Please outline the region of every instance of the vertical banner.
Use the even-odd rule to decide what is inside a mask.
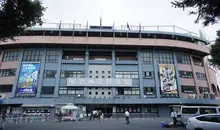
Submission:
[[[17,93],[19,94],[36,95],[37,87],[38,75],[40,64],[41,63],[28,63],[24,62],[26,63],[22,63],[21,70],[19,76],[17,87]]]
[[[159,67],[160,80],[161,90],[161,95],[177,95],[178,93],[177,86],[177,82],[175,76],[175,69],[174,65],[170,64],[169,65],[165,64],[160,64]]]

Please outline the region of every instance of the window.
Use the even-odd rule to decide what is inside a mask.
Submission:
[[[199,87],[199,91],[201,94],[204,93],[209,93],[209,88],[207,87]]]
[[[145,113],[158,113],[158,107],[153,105],[145,105]]]
[[[89,95],[93,94],[91,93],[93,92],[89,92]]]
[[[174,63],[173,58],[173,57],[172,53],[167,53],[159,52],[157,53],[156,54],[156,59],[157,63],[162,64],[173,64]]]
[[[88,76],[91,78],[92,78],[92,76]]]
[[[98,71],[96,71],[96,74],[98,74]]]
[[[102,74],[105,74],[105,71],[102,71]]]
[[[108,78],[111,78],[111,76],[108,76]]]
[[[0,85],[0,93],[7,93],[12,92],[13,85]]]
[[[98,76],[95,77],[98,78]]]
[[[95,95],[98,95],[98,92],[95,92]]]
[[[104,92],[102,92],[102,95],[104,95]]]
[[[61,71],[61,78],[84,78],[84,72],[80,71]]]
[[[216,108],[199,108],[200,114],[203,115],[201,114],[206,114],[217,113],[217,112]]]
[[[144,95],[147,97],[156,97],[156,88],[154,87],[145,87],[144,90]]]
[[[153,64],[153,56],[151,52],[144,52],[142,53],[141,54],[141,60],[142,64]]]
[[[32,62],[37,62],[41,61],[42,57],[42,51],[40,50],[25,50],[24,53],[23,57],[23,61]]]
[[[47,50],[46,55],[46,62],[58,62],[59,52],[60,51],[57,51]]]
[[[196,90],[195,86],[186,86],[182,85],[181,88],[182,88],[182,92],[185,93],[192,94],[196,94]]]
[[[111,95],[111,92],[108,92],[108,95]]]
[[[105,78],[105,76],[102,76],[102,78]]]
[[[16,69],[1,69],[0,72],[0,77],[2,77],[15,76],[16,74]]]
[[[9,52],[4,52],[3,59],[4,62],[13,61],[18,61],[20,53],[17,51],[7,51]]]
[[[191,64],[190,60],[190,56],[185,55],[177,54],[176,58],[177,56],[177,63],[184,64]]]
[[[143,78],[150,79],[154,78],[154,72],[143,72]]]
[[[57,71],[55,70],[45,70],[44,73],[44,78],[56,78],[56,75]]]
[[[196,72],[197,78],[199,80],[206,80],[206,76],[205,73],[202,73]]]
[[[80,95],[78,94],[83,95],[84,95],[84,89],[82,88],[77,88],[73,87],[75,88],[71,87],[68,87],[64,88],[59,88],[59,94],[62,95]]]
[[[138,72],[116,72],[116,78],[138,78]]]
[[[209,122],[220,123],[220,116],[218,115],[204,115],[206,116],[201,116],[196,118],[197,120],[202,121]]]
[[[182,108],[182,114],[197,114],[198,110],[198,108]]]
[[[179,71],[179,76],[182,78],[193,78],[193,73],[190,71]]]
[[[111,74],[111,71],[108,71],[108,74]]]
[[[116,88],[116,94],[119,95],[139,95],[140,93],[139,88]]]
[[[90,74],[92,74],[92,71],[90,71]]]
[[[53,95],[54,93],[54,87],[50,86],[49,88],[49,86],[45,87],[43,86],[41,90],[41,94],[49,95]]]
[[[193,57],[193,61],[194,65],[203,66],[203,62],[201,58]]]
[[[131,113],[140,113],[141,111],[141,105],[116,105],[116,112],[119,113],[123,113],[127,110]]]

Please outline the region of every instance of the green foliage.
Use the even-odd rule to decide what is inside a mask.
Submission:
[[[0,0],[0,41],[4,41],[8,39],[10,39],[14,40],[14,37],[18,35],[22,32],[27,28],[33,26],[37,24],[42,24],[43,22],[42,18],[44,10],[47,9],[42,6],[42,2],[39,0]]]
[[[208,26],[209,24],[213,24],[217,23],[220,19],[220,0],[176,0],[170,3],[176,8],[182,8],[184,10],[186,8],[190,8],[195,10],[189,12],[190,14],[197,15],[197,19],[195,21],[197,24],[200,20],[203,21],[203,26]]]
[[[211,51],[210,52],[212,57],[211,62],[215,65],[216,65],[220,66],[220,29],[217,33],[218,38],[216,39],[215,44],[211,46]]]

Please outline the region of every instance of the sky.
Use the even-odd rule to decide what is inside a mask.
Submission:
[[[220,29],[220,24],[210,25],[207,27],[203,27],[202,23],[196,24],[194,22],[197,16],[189,15],[188,16],[188,12],[181,9],[176,9],[171,6],[171,0],[42,0],[43,4],[47,9],[43,17],[46,22],[58,23],[62,20],[63,23],[74,23],[74,21],[83,25],[87,25],[86,24],[88,20],[89,25],[95,25],[100,26],[100,17],[102,17],[102,26],[113,25],[113,21],[116,26],[126,25],[128,21],[129,25],[139,26],[139,22],[143,26],[166,25],[175,25],[180,27],[191,31],[197,33],[201,30],[203,31],[208,40],[215,40],[216,36],[216,31]]]

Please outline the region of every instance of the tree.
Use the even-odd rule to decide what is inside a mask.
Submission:
[[[211,47],[210,55],[211,53],[212,59],[210,60],[216,67],[216,65],[220,66],[220,29],[217,33],[218,38],[216,39],[215,44],[214,43]]]
[[[26,29],[33,26],[37,24],[42,24],[43,22],[42,17],[44,12],[46,8],[42,6],[42,2],[39,0],[0,0],[0,41],[4,41],[8,39],[16,40],[13,38],[26,30],[24,29]]]
[[[176,0],[170,3],[176,8],[183,8],[181,9],[185,10],[185,8],[190,8],[195,10],[189,11],[189,14],[196,15],[197,15],[197,17],[195,21],[197,24],[200,20],[203,21],[203,26],[207,26],[210,24],[215,24],[220,21],[220,0]],[[212,57],[211,61],[210,59],[210,64],[215,67],[220,68],[220,30],[216,32],[218,33],[217,34],[218,38],[216,39],[215,44],[211,46],[211,50],[210,53]]]
[[[188,12],[193,15],[197,15],[197,17],[195,21],[197,24],[200,20],[203,21],[203,26],[208,26],[210,24],[214,24],[220,21],[220,0],[176,0],[171,2],[171,4],[176,8],[183,8],[181,9],[185,10],[185,8],[190,8],[195,10],[192,10]]]

